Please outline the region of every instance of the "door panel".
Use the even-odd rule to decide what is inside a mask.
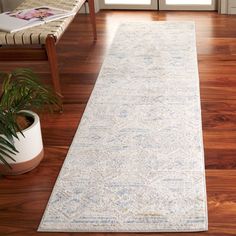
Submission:
[[[99,3],[100,9],[128,9],[153,10],[157,10],[158,8],[158,0],[99,0]]]
[[[159,0],[159,9],[162,10],[201,10],[210,11],[217,10],[217,2],[219,1],[213,0]]]

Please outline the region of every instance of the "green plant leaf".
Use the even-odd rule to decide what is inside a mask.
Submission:
[[[5,164],[6,167],[12,169],[11,165],[5,160],[5,157],[0,154],[0,161],[4,164]]]
[[[0,98],[0,134],[4,135],[4,138],[0,136],[0,161],[1,161],[8,166],[7,158],[13,159],[13,156],[17,151],[14,145],[13,140],[15,138],[19,139],[18,135],[23,133],[20,129],[17,123],[17,116],[20,114],[24,114],[22,110],[42,111],[46,109],[50,111],[62,111],[62,104],[61,97],[57,94],[49,87],[45,86],[41,83],[39,78],[32,70],[23,68],[19,68],[8,74],[0,71],[0,78],[4,79],[2,86],[2,92]]]

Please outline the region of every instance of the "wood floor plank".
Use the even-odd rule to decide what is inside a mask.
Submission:
[[[98,234],[62,233],[58,234],[52,233],[40,233],[36,231],[59,172],[95,83],[101,66],[118,26],[124,19],[128,21],[177,20],[194,20],[196,24],[197,46],[199,66],[205,154],[207,190],[209,215],[209,231],[198,233],[178,233],[179,236],[203,235],[212,236],[223,236],[236,235],[236,91],[236,17],[232,16],[220,15],[214,12],[182,12],[130,11],[101,11],[97,16],[98,41],[94,43],[88,16],[79,15],[70,26],[58,45],[59,65],[63,94],[64,110],[63,114],[41,114],[41,119],[45,153],[45,157],[39,167],[29,173],[18,176],[6,176],[0,178],[0,235],[28,236],[32,235],[86,235],[107,236],[112,234]],[[42,77],[44,82],[50,84],[49,66],[43,62],[28,62],[14,63],[0,62],[0,70],[9,71],[19,66],[32,68]],[[169,233],[154,234],[157,235],[172,236],[177,234]],[[116,236],[129,235],[120,233]],[[148,234],[131,234],[137,236]]]
[[[19,177],[8,177],[5,181],[5,185],[1,185],[0,196],[0,209],[2,209],[0,216],[0,220],[1,224],[0,229],[3,230],[6,228],[13,231],[17,229],[16,233],[23,232],[27,235],[31,235],[36,229],[42,215],[54,183],[56,179],[56,172],[60,169],[66,149],[64,149],[60,155],[62,157],[55,157],[55,153],[51,157],[56,159],[58,161],[51,161],[44,160],[39,168],[26,175],[22,175],[20,179],[26,183],[13,189],[6,189],[12,181],[19,181]],[[209,221],[209,231],[197,235],[234,235],[236,228],[235,220],[236,210],[236,170],[228,170],[226,175],[225,170],[207,170],[206,176],[207,182]],[[50,152],[58,152],[58,148],[54,149],[47,150],[46,159],[51,155]],[[45,177],[40,179],[39,179],[37,175],[38,170]],[[180,235],[194,235],[191,233],[186,233],[184,234],[177,234]],[[17,219],[13,224],[12,219]],[[58,164],[55,167],[55,162]],[[174,234],[166,234],[169,235],[176,235]]]

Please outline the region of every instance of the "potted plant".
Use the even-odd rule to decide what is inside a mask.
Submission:
[[[43,147],[39,116],[33,111],[37,110],[41,111],[46,108],[52,111],[56,110],[61,111],[61,101],[60,96],[56,94],[53,90],[42,85],[34,72],[29,69],[17,69],[10,73],[0,73],[0,77],[3,79],[2,90],[0,97],[0,174],[9,174],[13,175],[20,174],[30,171],[39,164],[43,157]]]

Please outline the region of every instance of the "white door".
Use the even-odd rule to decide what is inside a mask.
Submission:
[[[159,0],[159,9],[162,10],[201,10],[212,11],[217,9],[217,0]]]
[[[158,0],[99,0],[99,5],[100,9],[128,9],[153,10],[157,10],[158,8]]]

